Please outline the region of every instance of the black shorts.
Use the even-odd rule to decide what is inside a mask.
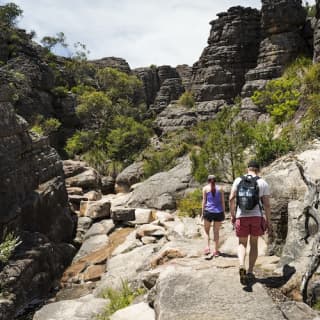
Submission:
[[[204,211],[204,219],[211,222],[214,221],[221,222],[225,220],[225,216],[224,212],[215,213],[207,211]]]

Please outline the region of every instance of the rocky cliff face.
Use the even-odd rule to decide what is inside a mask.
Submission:
[[[154,66],[147,68],[139,68],[134,70],[134,73],[142,80],[144,89],[146,103],[154,112],[158,113],[165,109],[169,105],[171,101],[179,98],[180,96],[189,86],[191,75],[190,68],[186,65],[181,65],[176,68],[166,65],[158,67]]]
[[[195,93],[197,101],[206,101],[223,99],[229,101],[235,98],[240,92],[245,81],[244,77],[247,71],[255,67],[256,65],[260,39],[260,15],[259,11],[251,8],[233,7],[226,12],[218,14],[218,19],[211,22],[212,27],[208,41],[208,45],[204,50],[198,62],[193,65],[192,89]]]
[[[268,80],[276,78],[280,76],[287,65],[291,63],[294,59],[301,55],[311,55],[311,51],[308,43],[308,39],[304,39],[304,33],[306,21],[306,13],[302,6],[302,0],[263,0],[261,12],[261,28],[262,40],[260,44],[258,60],[257,61],[257,67],[249,71],[246,75],[246,83],[242,91],[242,96],[251,96],[254,90],[262,88]]]
[[[24,30],[14,29],[8,30],[0,30],[0,45],[1,49],[0,58],[2,64],[0,64],[0,71],[3,83],[11,83],[12,95],[10,100],[14,105],[16,112],[32,124],[38,116],[57,118],[62,124],[58,134],[50,141],[55,147],[61,148],[65,140],[74,129],[78,127],[80,123],[75,114],[75,96],[72,94],[59,95],[54,93],[54,87],[62,85],[62,77],[65,83],[72,80],[65,75],[61,77],[60,75],[64,73],[64,69],[65,59],[57,57],[48,58],[43,48],[33,42],[30,37]],[[16,43],[9,42],[11,38],[17,38]]]
[[[318,0],[316,0],[316,18],[314,36],[314,61],[316,62],[320,62],[320,1]]]
[[[0,301],[0,319],[10,319],[34,299],[38,299],[49,291],[55,279],[59,277],[72,258],[75,250],[67,243],[73,240],[75,222],[70,211],[63,177],[62,164],[56,151],[50,147],[46,138],[39,138],[28,133],[26,121],[15,113],[12,105],[7,102],[7,93],[10,93],[10,88],[0,83],[0,111],[1,115],[0,124],[0,201],[1,205],[0,224],[0,236],[2,236],[5,230],[13,230],[20,235],[23,242],[7,265],[0,271],[1,291],[5,298]]]

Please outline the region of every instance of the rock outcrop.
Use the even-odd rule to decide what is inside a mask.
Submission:
[[[131,70],[129,65],[127,61],[124,59],[116,57],[105,57],[100,59],[94,60],[90,60],[89,62],[94,64],[95,65],[99,68],[105,68],[107,67],[114,68],[122,72],[129,74],[131,73]]]
[[[318,0],[316,0],[316,18],[314,34],[314,62],[320,62],[320,1]]]
[[[1,43],[3,50],[0,55],[3,53],[7,56],[1,59],[0,70],[1,83],[10,84],[12,93],[10,100],[14,105],[16,112],[33,125],[38,117],[51,118],[55,118],[59,120],[61,124],[60,130],[53,135],[50,143],[58,148],[62,148],[66,139],[80,124],[75,112],[76,100],[73,94],[65,92],[62,94],[55,92],[55,86],[66,86],[68,82],[71,84],[74,80],[70,78],[65,69],[65,59],[61,57],[51,57],[50,61],[47,60],[46,51],[40,46],[31,40],[31,36],[23,30],[17,29],[11,29],[7,30],[0,29],[0,37],[9,37],[7,40]],[[6,50],[10,53],[5,54]],[[10,34],[11,38],[15,41],[10,40]]]
[[[260,44],[258,60],[256,68],[249,71],[246,75],[246,83],[242,91],[242,96],[251,96],[255,90],[264,87],[267,81],[279,77],[287,66],[296,58],[301,55],[311,55],[310,49],[307,40],[303,37],[303,33],[306,22],[306,13],[303,7],[301,0],[263,0],[261,12],[261,28],[262,40]]]
[[[174,68],[168,65],[158,67],[154,66],[147,68],[138,68],[133,71],[141,80],[143,84],[145,100],[150,109],[157,113],[161,112],[165,107],[169,105],[172,100],[177,100],[184,91],[189,89],[191,76],[191,67],[185,65],[181,65]]]
[[[160,81],[158,76],[157,67],[155,66],[150,66],[152,67],[138,68],[133,70],[134,74],[142,81],[144,92],[145,99],[147,106],[149,106],[153,104],[158,91],[159,91],[160,87]]]
[[[5,230],[13,230],[22,236],[23,243],[15,255],[0,273],[1,287],[8,296],[4,303],[0,302],[0,319],[8,319],[12,317],[35,298],[41,298],[44,293],[48,293],[53,284],[54,280],[58,278],[71,259],[74,252],[72,248],[68,249],[67,243],[72,241],[74,234],[75,220],[69,208],[67,195],[63,177],[62,163],[56,151],[49,146],[47,138],[39,137],[28,133],[25,120],[15,114],[13,107],[6,99],[5,95],[0,95],[0,111],[1,115],[0,124],[0,201],[1,205],[0,226],[0,237]],[[19,265],[19,270],[14,271],[15,265]],[[46,267],[40,265],[46,260]],[[30,284],[34,288],[30,292]],[[35,290],[38,286],[42,290]],[[13,274],[9,278],[7,274]],[[0,88],[4,89],[4,85]]]
[[[245,82],[245,75],[248,71],[256,66],[257,59],[260,40],[260,14],[258,10],[240,7],[232,7],[226,12],[218,14],[218,19],[211,22],[212,27],[208,41],[208,45],[204,50],[198,62],[194,64],[193,69],[192,85],[191,88],[194,92],[197,101],[224,100],[230,101],[240,94],[241,89]]]
[[[216,100],[204,102],[196,103],[193,108],[189,108],[181,106],[178,104],[172,103],[165,108],[157,117],[154,123],[154,128],[159,136],[164,133],[181,129],[189,128],[193,126],[202,121],[206,121],[215,118],[217,113],[225,104],[225,100]]]
[[[308,218],[305,213],[305,209],[308,205],[308,189],[304,180],[304,176],[313,181],[320,179],[320,142],[316,140],[305,151],[295,155],[284,156],[265,169],[263,176],[270,185],[272,196],[271,198],[272,220],[274,227],[274,231],[270,239],[269,252],[281,255],[280,266],[290,265],[295,271],[293,278],[284,289],[286,294],[290,295],[297,291],[300,296],[299,288],[302,276],[306,271],[310,262],[310,257],[313,255],[312,250],[312,246],[318,231],[314,220]],[[299,163],[302,167],[302,175],[299,169]]]

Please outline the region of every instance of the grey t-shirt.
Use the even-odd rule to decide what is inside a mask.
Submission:
[[[236,214],[236,218],[243,217],[261,216],[261,211],[259,205],[255,205],[257,206],[251,210],[247,210],[243,211],[238,207],[237,208]],[[259,197],[268,196],[270,195],[270,192],[269,187],[267,183],[264,179],[261,178],[257,180],[257,181],[259,189]],[[239,178],[236,178],[232,186],[231,192],[235,192],[236,195],[237,191],[237,187],[241,180],[241,177],[237,177]]]

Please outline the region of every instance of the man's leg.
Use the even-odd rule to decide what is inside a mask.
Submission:
[[[205,219],[204,220],[204,229],[207,236],[207,247],[210,248],[210,232],[211,222]]]
[[[249,260],[249,264],[248,273],[252,273],[253,271],[254,266],[258,256],[258,236],[250,236],[250,245]]]
[[[221,225],[221,222],[219,221],[214,221],[213,226],[214,239],[215,247],[215,252],[218,253],[219,249],[219,233]]]
[[[244,267],[245,265],[245,260],[246,252],[248,237],[239,237],[238,255],[240,267]]]
[[[245,265],[245,260],[247,243],[248,237],[239,237],[238,255],[239,259],[239,267],[240,283],[243,285],[247,285],[247,281]]]

